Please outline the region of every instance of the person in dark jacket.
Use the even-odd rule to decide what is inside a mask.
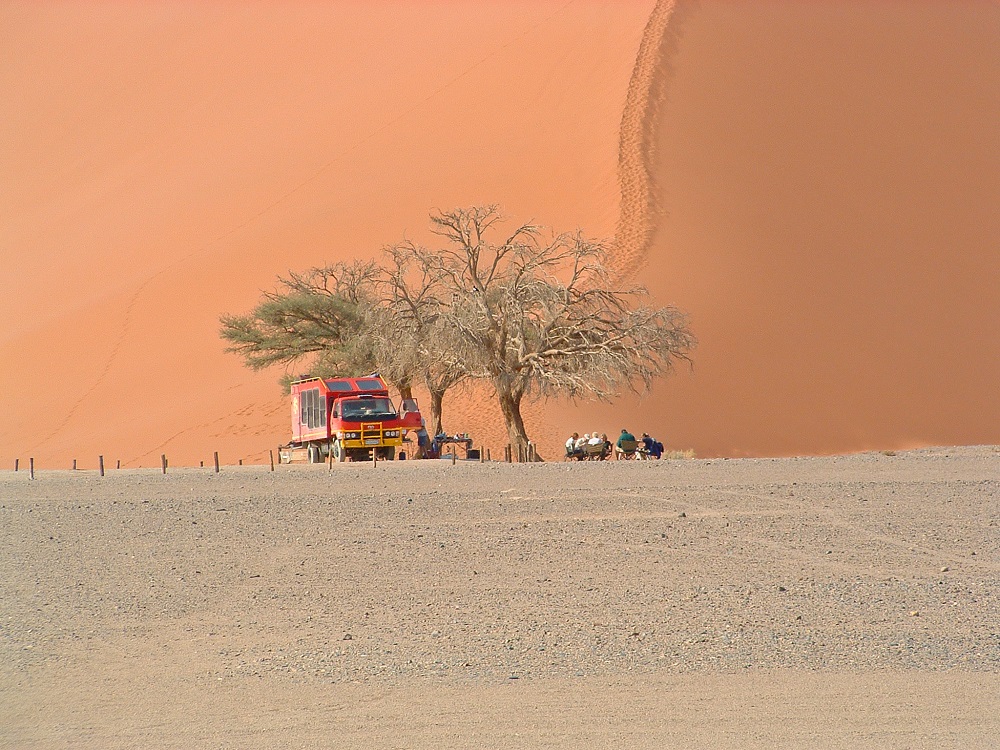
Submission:
[[[625,429],[622,429],[621,433],[618,438],[616,442],[616,446],[620,449],[622,446],[623,442],[636,442],[634,435],[629,432]]]
[[[615,453],[625,456],[630,457],[634,454],[636,446],[636,438],[626,429],[622,429],[621,433],[616,441],[615,448]]]

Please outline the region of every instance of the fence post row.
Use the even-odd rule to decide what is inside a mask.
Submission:
[[[522,446],[518,446],[518,462],[533,461],[537,459],[537,453],[534,445],[529,442],[527,449]],[[491,448],[482,448],[479,455],[480,463],[492,462]],[[513,446],[509,443],[504,450],[504,461],[508,463],[514,463]],[[99,476],[104,477],[106,474],[105,459],[104,455],[98,455],[98,466]],[[214,451],[213,455],[214,473],[220,473],[220,460],[218,451]],[[161,472],[166,475],[169,464],[166,454],[161,454]],[[269,451],[270,471],[275,471],[276,463],[274,449]],[[29,457],[29,478],[34,480],[34,457]],[[457,461],[457,450],[452,446],[451,451],[451,461],[454,466]],[[20,469],[20,458],[15,458],[13,470],[17,473]],[[72,459],[72,471],[78,471],[78,459]],[[377,464],[378,460],[377,454],[373,449],[372,456],[373,465]],[[333,457],[332,453],[328,456],[330,468],[332,469]],[[117,459],[115,468],[121,470],[121,460]],[[202,460],[198,463],[202,469],[206,463]],[[243,460],[239,458],[239,465],[243,466]]]

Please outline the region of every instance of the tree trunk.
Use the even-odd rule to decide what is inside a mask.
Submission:
[[[430,390],[430,423],[433,427],[434,431],[432,435],[442,434],[444,431],[442,417],[442,404],[445,391],[441,390]]]
[[[515,458],[519,455],[526,455],[528,440],[520,410],[521,399],[523,394],[514,392],[498,390],[498,400],[505,422],[509,440],[512,447]]]

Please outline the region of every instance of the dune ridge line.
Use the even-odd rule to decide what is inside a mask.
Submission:
[[[663,210],[657,197],[654,174],[656,134],[659,119],[660,101],[670,76],[669,60],[676,46],[676,32],[672,23],[677,5],[675,0],[658,0],[648,20],[642,36],[628,87],[620,126],[618,174],[621,194],[620,213],[611,255],[611,265],[620,277],[627,278],[641,266],[649,251],[657,217]]]

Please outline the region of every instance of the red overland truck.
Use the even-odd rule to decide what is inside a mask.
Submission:
[[[299,379],[291,384],[291,407],[292,439],[288,445],[279,447],[280,460],[284,463],[303,461],[322,464],[331,454],[335,461],[358,460],[372,460],[373,452],[379,460],[392,460],[407,431],[420,429],[421,416],[414,400],[404,398],[401,412],[396,412],[385,382],[378,374],[365,377],[324,379],[316,377]]]

